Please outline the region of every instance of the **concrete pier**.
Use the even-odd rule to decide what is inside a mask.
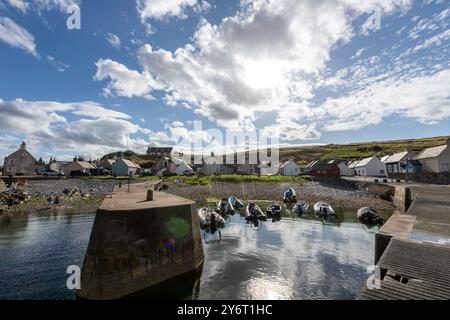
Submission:
[[[396,202],[402,204],[398,207],[407,211],[395,213],[381,229],[376,233],[375,263],[381,270],[381,287],[377,289],[364,288],[359,296],[359,299],[450,299],[450,187],[424,186],[410,186],[397,187],[403,190],[395,190]]]
[[[163,192],[147,192],[154,189],[152,184],[132,184],[128,190],[128,186],[116,187],[113,193],[106,197],[97,212],[83,266],[81,278],[81,289],[77,291],[77,298],[99,300],[129,298],[164,298],[164,292],[180,290],[184,286],[191,290],[203,267],[204,256],[195,202]],[[168,284],[168,290],[163,290],[164,284]]]

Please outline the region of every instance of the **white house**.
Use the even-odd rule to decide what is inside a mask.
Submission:
[[[89,162],[83,161],[75,157],[72,162],[67,165],[64,166],[64,173],[66,176],[70,176],[72,171],[73,172],[78,172],[89,173],[90,170],[96,168],[93,164]]]
[[[449,172],[450,170],[450,138],[445,145],[440,146],[426,149],[419,153],[415,159],[421,162],[423,167],[423,171],[428,172],[434,173]]]
[[[341,162],[337,165],[340,170],[340,175],[343,176],[353,176],[353,170],[349,168],[347,164],[345,162]]]
[[[281,175],[286,176],[298,176],[301,171],[300,170],[297,164],[291,159],[287,161],[280,164],[278,173]]]
[[[381,160],[376,157],[371,157],[363,159],[356,164],[353,169],[358,176],[373,176],[382,177],[386,176],[386,166]]]
[[[121,158],[120,156],[120,158],[116,160],[114,164],[112,166],[112,175],[115,176],[127,176],[131,173],[130,172],[134,175],[139,174],[141,167],[129,160]]]
[[[183,162],[176,166],[175,173],[179,176],[183,175],[187,173],[192,173],[193,171],[193,170],[190,166]]]

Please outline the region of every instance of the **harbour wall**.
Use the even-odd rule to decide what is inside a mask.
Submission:
[[[176,287],[178,292],[183,287],[187,288],[186,295],[192,289],[202,270],[204,256],[198,218],[194,202],[161,192],[152,192],[153,200],[147,201],[148,185],[133,185],[129,193],[125,185],[122,191],[118,188],[104,200],[97,213],[92,230],[81,274],[81,289],[77,291],[77,299],[100,300],[138,298],[160,298],[168,297],[161,290],[168,288],[167,292]]]

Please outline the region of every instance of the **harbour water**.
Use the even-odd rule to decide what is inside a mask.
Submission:
[[[257,231],[239,215],[233,216],[222,231],[222,238],[207,236],[208,243],[204,244],[205,262],[199,288],[194,297],[200,299],[353,299],[367,280],[366,268],[374,262],[374,237],[377,227],[367,228],[355,220],[356,210],[337,209],[338,217],[333,221],[323,221],[310,217],[305,219],[286,214],[281,221],[274,223],[270,221],[264,223]],[[62,212],[58,213],[42,213],[38,215],[0,216],[0,299],[74,299],[74,292],[66,288],[66,270],[69,265],[81,265],[84,257],[95,216],[94,212]]]

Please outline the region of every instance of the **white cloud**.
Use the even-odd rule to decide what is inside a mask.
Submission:
[[[136,71],[130,70],[125,66],[109,59],[105,60],[101,59],[96,63],[97,71],[94,77],[95,80],[100,81],[106,79],[110,79],[109,85],[104,90],[105,95],[116,95],[128,97],[141,96],[152,100],[152,96],[148,93],[161,87],[156,80],[153,79],[149,72],[145,71],[141,73]]]
[[[325,129],[329,131],[339,131],[363,128],[371,124],[379,124],[384,119],[394,114],[398,114],[404,117],[411,118],[427,124],[433,124],[450,117],[450,68],[429,76],[421,76],[410,79],[394,80],[390,79],[372,84],[361,90],[351,92],[345,96],[333,99],[328,99],[321,107],[331,119]]]
[[[35,0],[31,1],[27,0],[7,0],[10,6],[11,6],[24,13],[28,12],[31,10],[35,11],[39,13],[56,9],[62,12],[66,12],[68,7],[75,4],[79,5],[82,2],[79,0]]]
[[[98,63],[96,80],[111,79],[105,90],[109,94],[124,96],[146,96],[157,90],[164,91],[164,101],[169,105],[188,105],[195,113],[206,117],[224,127],[237,130],[255,130],[254,121],[268,113],[274,114],[276,124],[268,128],[276,132],[287,131],[281,138],[288,140],[319,138],[321,127],[310,125],[316,120],[321,120],[322,125],[326,125],[325,121],[326,112],[320,107],[313,107],[315,80],[320,77],[330,59],[331,51],[337,46],[349,42],[355,34],[353,23],[357,17],[368,14],[377,6],[384,15],[406,11],[411,5],[411,0],[368,0],[364,1],[348,0],[317,1],[271,0],[242,1],[242,9],[235,15],[224,19],[217,26],[203,20],[192,38],[192,42],[174,51],[155,49],[148,44],[141,47],[138,53],[141,70],[131,70],[113,60],[108,63],[120,65],[121,73],[102,68],[102,63]],[[335,77],[335,84],[341,84],[340,79]],[[368,72],[361,68],[359,72]]]
[[[39,56],[36,50],[36,45],[34,37],[24,28],[19,25],[9,18],[7,17],[0,17],[0,40],[4,42],[13,47],[15,47],[23,50],[37,58],[40,57]]]
[[[148,141],[135,137],[136,133],[147,137],[151,131],[132,123],[129,115],[106,108],[94,102],[61,103],[52,101],[27,101],[20,99],[10,101],[0,101],[0,127],[9,133],[24,136],[28,143],[37,150],[44,150],[48,152],[66,153],[73,152],[86,154],[96,157],[115,150],[131,149],[143,151]],[[71,121],[67,118],[71,114]]]
[[[70,66],[64,63],[57,60],[53,56],[49,55],[46,56],[48,62],[59,72],[65,72]]]
[[[137,9],[142,22],[148,19],[153,19],[160,20],[167,17],[174,16],[180,18],[184,18],[185,16],[184,12],[185,8],[194,6],[198,2],[195,0],[137,0],[136,3]]]
[[[121,44],[121,42],[120,38],[116,35],[112,33],[108,33],[106,37],[106,39],[111,45],[112,46],[116,48],[120,48]]]

